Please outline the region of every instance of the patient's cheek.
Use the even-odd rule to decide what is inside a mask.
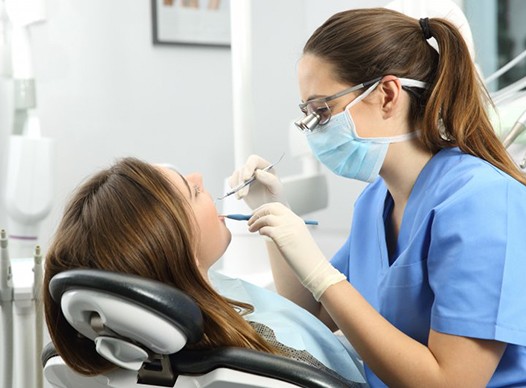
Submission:
[[[232,236],[230,231],[222,220],[216,214],[213,218],[209,217],[204,217],[201,223],[198,217],[200,233],[200,244],[198,250],[198,255],[201,267],[207,269],[217,262],[229,246]]]

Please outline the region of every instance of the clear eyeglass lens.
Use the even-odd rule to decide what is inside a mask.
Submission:
[[[316,113],[320,118],[319,125],[323,125],[325,124],[330,120],[331,116],[331,111],[329,107],[326,102],[313,102],[309,104],[308,105],[308,109],[309,113]]]

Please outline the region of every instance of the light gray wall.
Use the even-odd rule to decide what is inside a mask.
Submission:
[[[38,101],[44,135],[56,139],[56,199],[53,212],[43,226],[42,237],[44,244],[54,228],[64,204],[64,199],[81,180],[96,169],[106,166],[118,157],[132,155],[151,161],[162,161],[176,164],[181,172],[202,171],[212,192],[217,192],[222,186],[222,178],[232,167],[233,161],[232,150],[231,85],[229,49],[182,46],[164,47],[152,45],[150,1],[146,0],[137,1],[117,0],[77,0],[69,1],[49,0],[48,5],[48,21],[31,29],[35,52]]]

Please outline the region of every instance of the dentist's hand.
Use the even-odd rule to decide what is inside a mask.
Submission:
[[[281,203],[270,203],[257,208],[248,222],[249,231],[259,233],[272,239],[300,281],[312,294],[317,301],[329,286],[346,279],[344,275],[334,268],[326,259],[309,232],[304,221]]]
[[[279,202],[287,206],[288,204],[284,195],[283,185],[277,175],[274,174],[273,168],[268,171],[261,170],[271,164],[271,163],[257,155],[250,155],[244,166],[234,172],[228,179],[229,185],[232,189],[255,175],[256,181],[240,190],[235,194],[238,199],[244,199],[250,208],[254,209],[268,202]]]

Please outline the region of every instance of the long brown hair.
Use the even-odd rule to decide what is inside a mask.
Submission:
[[[429,33],[437,41],[440,54],[427,43],[419,21],[396,11],[383,8],[349,10],[335,14],[316,30],[306,43],[303,52],[315,55],[325,60],[334,67],[338,81],[350,84],[357,84],[387,75],[392,75],[428,82],[429,88],[423,92],[419,89],[404,87],[412,98],[409,116],[411,124],[419,127],[423,146],[434,154],[443,148],[458,146],[462,151],[480,157],[524,184],[526,179],[510,157],[495,133],[487,114],[491,101],[471,58],[466,43],[456,27],[445,19],[435,18],[428,19]]]
[[[196,262],[196,246],[197,226],[186,198],[153,166],[133,158],[124,158],[111,167],[96,174],[79,187],[70,199],[46,257],[43,290],[46,322],[54,345],[67,364],[79,373],[91,375],[98,374],[113,368],[112,364],[98,355],[91,340],[79,336],[66,320],[58,304],[51,298],[48,288],[51,278],[56,274],[69,269],[82,268],[101,269],[137,275],[166,283],[183,291],[195,300],[203,312],[204,322],[204,337],[192,348],[211,348],[223,346],[236,346],[277,353],[242,317],[239,312],[252,312],[252,306],[224,298],[215,292],[199,272]]]

